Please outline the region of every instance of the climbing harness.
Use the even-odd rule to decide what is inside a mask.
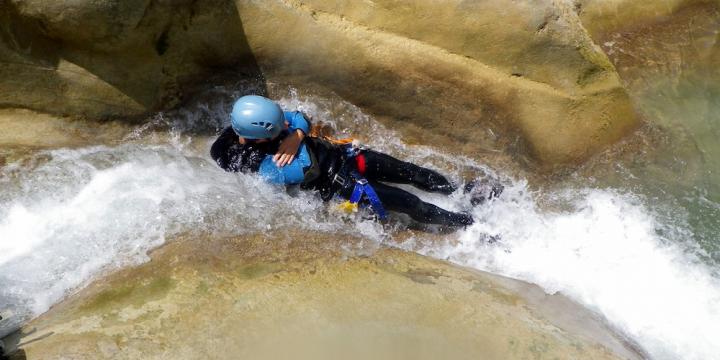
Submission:
[[[380,220],[387,220],[387,213],[379,197],[369,182],[356,171],[350,171],[348,178],[337,175],[333,181],[343,186],[351,179],[355,182],[354,188],[350,198],[339,205],[341,210],[348,213],[357,212],[360,202],[363,198],[363,194],[368,201],[370,207]]]
[[[376,192],[366,179],[355,173],[353,176],[356,176],[356,182],[355,187],[349,201],[352,204],[358,204],[362,198],[364,194],[370,203],[370,207],[380,220],[385,220],[387,216],[386,212]]]
[[[375,214],[381,220],[387,219],[387,213],[375,191],[364,176],[366,169],[365,157],[361,152],[365,149],[357,139],[349,138],[338,139],[330,136],[331,128],[321,122],[313,124],[310,130],[310,136],[320,138],[344,149],[345,153],[339,170],[333,177],[331,183],[331,187],[343,188],[349,185],[350,180],[354,182],[354,188],[350,199],[343,202],[337,206],[342,212],[349,213],[353,213],[358,211],[361,201],[365,198],[369,202],[369,206]],[[352,169],[347,163],[354,160],[358,171]],[[335,192],[330,191],[329,195]]]
[[[380,220],[384,220],[388,217],[386,211],[379,197],[364,175],[366,169],[365,158],[361,152],[363,149],[358,142],[353,140],[345,143],[346,160],[355,160],[358,170],[342,171],[334,176],[333,182],[338,184],[343,188],[350,180],[355,183],[354,188],[349,200],[345,201],[339,205],[341,210],[348,213],[357,212],[360,203],[363,197],[368,201],[371,209]],[[345,176],[339,174],[345,172]]]

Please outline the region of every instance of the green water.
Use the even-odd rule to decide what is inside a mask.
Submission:
[[[669,79],[648,90],[639,99],[639,106],[661,126],[666,130],[671,141],[667,142],[659,149],[658,162],[648,174],[659,179],[658,189],[662,190],[662,185],[667,185],[667,191],[675,196],[680,204],[688,210],[689,222],[695,233],[695,238],[716,260],[720,259],[720,242],[717,237],[720,232],[720,140],[720,77],[716,77],[713,71],[688,72],[678,79]]]
[[[687,245],[689,251],[697,252],[717,270],[720,263],[720,170],[720,85],[720,75],[710,63],[700,64],[690,64],[679,72],[654,74],[640,84],[629,88],[639,114],[644,118],[645,123],[640,131],[611,155],[600,156],[580,172],[585,176],[590,176],[599,185],[625,189],[646,196],[663,225],[664,237]]]
[[[645,202],[656,212],[660,238],[686,245],[689,252],[696,253],[718,273],[720,266],[720,152],[720,31],[720,10],[709,2],[705,5],[690,6],[670,17],[657,18],[654,23],[632,25],[596,39],[615,66],[643,122],[642,128],[620,145],[592,160],[579,173],[578,180],[592,179],[596,185],[623,189],[646,198]]]

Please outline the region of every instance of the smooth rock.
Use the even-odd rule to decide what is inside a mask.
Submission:
[[[628,12],[635,15],[634,21],[618,23],[611,9],[597,5],[589,8],[584,16],[584,23],[595,29],[594,36],[616,66],[631,94],[636,94],[653,85],[660,78],[680,78],[689,73],[703,73],[704,77],[720,77],[720,1],[678,1],[668,1],[667,6],[652,6],[646,5],[633,7],[628,4],[627,8],[636,9]],[[615,21],[609,21],[606,17],[612,17]]]
[[[654,22],[666,20],[675,14],[689,8],[700,8],[710,6],[719,6],[720,2],[716,0],[660,0],[646,1],[624,0],[578,0],[577,5],[583,24],[595,39],[604,39],[607,35],[622,29],[628,29],[646,26]]]
[[[54,148],[87,146],[102,143],[106,144],[121,140],[129,128],[126,124],[108,122],[102,123],[98,122],[84,121],[21,109],[0,109],[0,126],[3,130],[0,134],[0,147],[26,147],[48,149]]]
[[[164,2],[144,0],[123,1],[115,0],[44,1],[40,0],[8,0],[0,3],[0,106],[24,108],[56,114],[101,118],[137,116],[178,105],[186,89],[193,87],[219,68],[227,68],[239,63],[253,63],[236,10],[231,2],[219,0],[182,1]]]
[[[485,273],[458,268],[443,262],[396,250],[381,249],[367,256],[358,257],[329,250],[327,243],[334,240],[323,234],[304,235],[302,241],[289,241],[264,235],[245,239],[208,240],[204,239],[174,241],[153,253],[151,262],[133,269],[126,269],[97,281],[24,327],[23,333],[13,339],[13,347],[29,359],[132,359],[223,358],[324,359],[337,358],[360,359],[438,359],[525,359],[582,359],[640,358],[639,354],[615,335],[593,315],[560,295],[549,296],[534,286]]]
[[[378,115],[388,115],[393,127],[398,122],[431,144],[440,137],[451,138],[462,147],[461,152],[472,157],[491,141],[487,129],[504,134],[496,141],[498,147],[513,148],[517,153],[528,154],[544,165],[565,164],[581,161],[631,132],[638,124],[633,108],[611,63],[586,32],[571,3],[551,1],[489,1],[468,3],[460,1],[417,1],[410,3],[387,1],[352,2],[279,0],[258,2],[237,0],[238,7],[251,49],[268,79],[277,74],[301,76],[307,81],[324,84],[342,96]]]
[[[401,4],[394,1],[235,1],[207,0],[174,2],[101,0],[62,1],[10,0],[0,3],[0,105],[52,113],[101,118],[137,116],[176,106],[193,94],[191,90],[221,69],[232,69],[242,77],[259,76],[255,56],[267,76],[288,76],[325,86],[384,119],[389,125],[405,128],[410,136],[431,144],[444,137],[463,145],[459,152],[474,157],[489,147],[505,150],[547,166],[578,163],[631,132],[639,122],[611,62],[589,38],[571,2],[533,1],[436,2],[427,0]]]
[[[720,95],[720,1],[708,1],[615,2],[619,7],[610,7],[604,2],[589,6],[583,14],[584,23],[591,29],[602,28],[602,32],[595,30],[593,36],[601,45],[615,65],[638,110],[648,124],[627,146],[618,147],[622,155],[617,154],[609,159],[600,158],[588,164],[592,172],[612,174],[620,161],[635,167],[648,166],[643,171],[646,176],[667,180],[676,193],[703,183],[702,187],[715,188],[720,182],[720,147],[718,140],[720,117]],[[622,9],[626,9],[636,17],[627,22],[605,21],[627,16]],[[602,165],[607,170],[602,170],[597,167]]]
[[[0,161],[0,167],[25,158],[30,154],[40,151],[61,148],[72,148],[102,144],[115,144],[120,142],[127,134],[129,127],[127,123],[86,121],[72,118],[40,113],[24,109],[0,109]]]

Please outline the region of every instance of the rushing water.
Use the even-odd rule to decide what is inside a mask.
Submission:
[[[718,258],[718,197],[714,172],[701,173],[718,162],[714,159],[702,160],[690,181],[678,180],[677,171],[664,170],[663,163],[696,161],[694,149],[686,159],[673,160],[677,149],[661,149],[649,160],[611,163],[610,171],[599,165],[562,183],[529,186],[527,181],[502,175],[475,161],[454,155],[451,149],[405,145],[402,138],[340,98],[276,86],[271,90],[286,108],[299,109],[329,123],[340,132],[361,135],[373,148],[446,172],[457,182],[471,174],[489,174],[503,179],[507,191],[490,205],[472,209],[465,195],[418,195],[447,208],[472,212],[479,221],[470,228],[440,238],[417,233],[408,239],[400,226],[382,226],[372,221],[359,219],[351,225],[312,194],[302,193],[294,198],[250,175],[224,173],[209,159],[208,149],[213,137],[201,134],[218,130],[227,119],[227,102],[200,103],[182,111],[157,115],[148,125],[128,129],[126,137],[114,143],[78,148],[40,151],[0,168],[0,308],[4,319],[0,324],[0,336],[41,313],[69,293],[106,271],[147,261],[147,251],[178,235],[222,236],[294,229],[338,233],[338,247],[344,234],[363,237],[371,247],[384,243],[538,284],[551,293],[560,291],[606,317],[609,323],[659,359],[709,359],[720,355],[720,284],[715,263]],[[685,111],[665,101],[654,105],[650,95],[644,107],[655,110],[662,120],[674,111]],[[701,126],[717,127],[716,110],[706,110],[693,119]],[[686,128],[681,133],[703,143],[693,129]],[[716,93],[706,103],[719,111]],[[219,90],[227,99],[239,92]],[[498,241],[488,241],[488,235],[498,235]],[[673,137],[674,130],[663,134]]]

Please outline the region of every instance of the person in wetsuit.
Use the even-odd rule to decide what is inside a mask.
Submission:
[[[372,200],[373,195],[381,202],[377,207],[406,214],[416,221],[423,223],[459,227],[471,225],[474,221],[470,215],[448,211],[426,202],[409,192],[383,183],[409,184],[425,191],[446,194],[452,193],[457,189],[447,178],[435,171],[402,161],[386,154],[366,149],[359,149],[349,144],[339,144],[323,138],[308,136],[310,129],[307,119],[299,111],[284,111],[272,100],[257,95],[247,95],[236,101],[231,114],[231,126],[225,128],[211,147],[211,156],[222,169],[232,172],[257,173],[271,183],[285,185],[298,185],[303,189],[318,191],[325,202],[336,196],[349,200],[357,190],[357,183],[365,180],[375,194],[363,193],[360,203],[369,203],[374,211],[378,210]]]

